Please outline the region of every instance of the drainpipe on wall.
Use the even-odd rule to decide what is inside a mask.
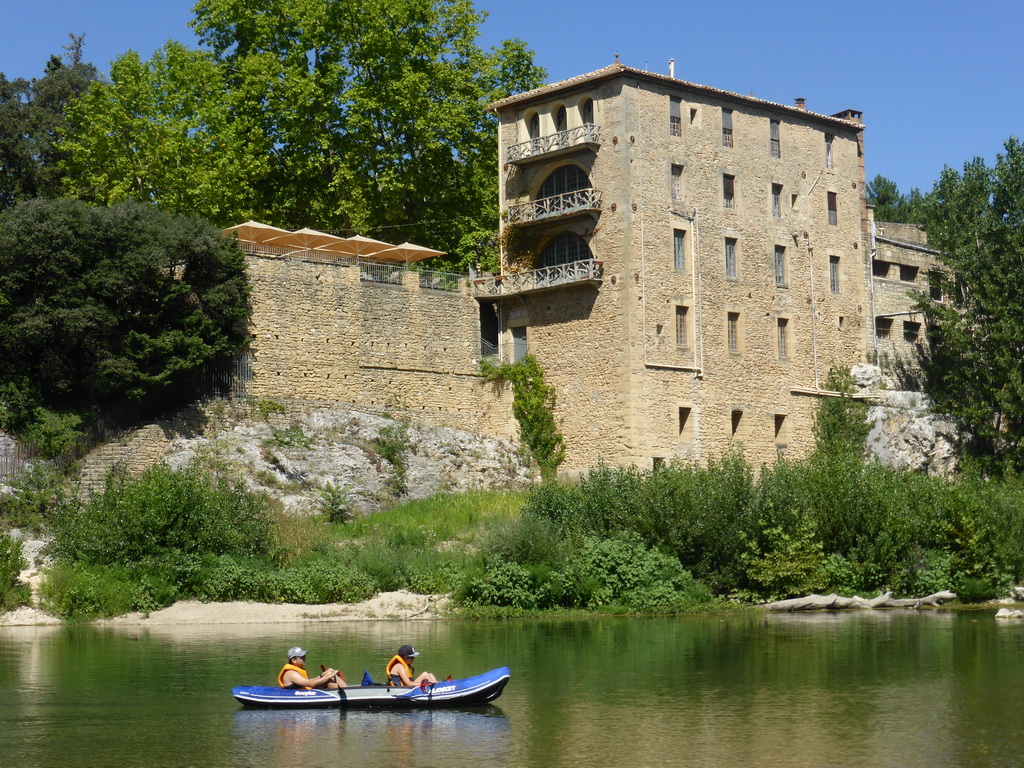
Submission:
[[[877,232],[873,209],[870,205],[868,208],[870,220],[870,260],[867,270],[867,277],[869,285],[870,309],[870,314],[869,318],[872,348],[874,355],[874,364],[878,365],[878,345],[876,321],[876,312],[873,273],[874,275],[874,264],[877,254],[877,243],[876,236]]]

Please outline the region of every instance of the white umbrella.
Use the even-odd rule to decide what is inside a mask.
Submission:
[[[221,230],[223,236],[236,236],[239,241],[256,244],[267,244],[270,240],[291,233],[287,230],[250,220],[244,223]]]
[[[444,252],[406,242],[400,245],[391,247],[373,254],[373,258],[407,262],[413,262],[422,260],[428,258],[446,254]]]

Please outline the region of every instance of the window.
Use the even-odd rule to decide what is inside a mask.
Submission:
[[[787,274],[786,251],[785,247],[776,245],[774,249],[775,283],[777,287],[787,287]]]
[[[729,312],[727,315],[727,343],[728,351],[734,353],[739,352],[739,326],[740,316],[738,312]]]
[[[778,354],[779,358],[789,358],[789,347],[788,328],[789,320],[786,318],[777,318],[777,332]]]
[[[722,145],[725,147],[733,147],[733,137],[732,110],[724,109],[722,111]]]
[[[681,440],[686,441],[693,441],[694,433],[691,415],[692,411],[691,407],[678,407],[678,435]]]
[[[556,132],[561,132],[567,130],[567,112],[565,106],[559,106],[556,112],[555,123]]]
[[[695,108],[690,108],[690,125],[696,125],[698,118],[698,110]]]
[[[916,283],[918,278],[918,267],[909,265],[904,265],[900,264],[900,281]]]
[[[566,193],[591,188],[590,180],[582,169],[574,165],[565,165],[555,169],[545,180],[538,193],[539,198],[551,197]]]
[[[883,278],[888,278],[888,275],[891,264],[885,261],[874,259],[872,266],[872,273],[874,277]]]
[[[727,278],[737,278],[738,274],[737,265],[737,255],[736,251],[737,241],[735,238],[725,238],[725,274]]]
[[[783,188],[781,184],[772,184],[771,189],[771,198],[772,216],[776,218],[781,218],[781,203]]]
[[[833,146],[834,135],[830,134],[825,134],[825,163],[826,169],[834,169]]]
[[[685,234],[685,230],[673,229],[673,243],[674,265],[675,270],[680,271],[686,271]]]
[[[671,167],[671,195],[673,200],[682,200],[682,188],[683,166],[673,164]]]
[[[680,97],[671,96],[670,99],[670,108],[669,131],[670,136],[682,136],[681,107],[682,101]]]
[[[536,139],[540,137],[540,119],[538,114],[536,112],[530,117],[528,126],[529,136],[530,139]]]
[[[942,301],[943,297],[942,273],[936,270],[934,270],[928,273],[930,298],[934,301]]]
[[[688,347],[688,307],[684,306],[675,306],[675,323],[676,343],[677,347],[684,348]]]
[[[777,120],[770,120],[770,153],[773,158],[781,158],[780,135],[780,122]]]
[[[738,439],[742,436],[741,431],[743,415],[743,411],[738,409],[731,410],[731,424],[730,422],[731,435],[733,438]]]
[[[723,204],[726,209],[733,209],[735,206],[735,176],[726,174],[723,174]]]
[[[838,221],[837,202],[837,193],[831,192],[827,192],[828,210],[828,214],[829,224],[832,226],[837,226]]]
[[[919,342],[921,324],[919,322],[905,321],[903,323],[903,337],[906,342],[915,344]]]
[[[593,257],[587,242],[577,234],[569,232],[562,232],[555,236],[544,248],[538,260],[538,267],[549,267],[592,259]]]
[[[594,124],[594,104],[593,100],[588,98],[588,99],[584,101],[581,107],[581,119],[583,124]]]
[[[830,288],[832,292],[837,294],[840,293],[840,256],[829,256],[829,263]]]
[[[776,444],[783,445],[788,444],[789,440],[788,420],[786,414],[775,413],[774,416],[774,436]]]
[[[517,362],[523,358],[528,354],[527,347],[527,330],[526,326],[519,326],[510,329],[513,341],[513,362]]]
[[[877,317],[875,323],[875,334],[877,339],[889,339],[891,334],[892,320],[891,318],[883,317]]]

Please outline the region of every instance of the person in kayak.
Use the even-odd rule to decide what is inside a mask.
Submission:
[[[408,645],[402,645],[395,656],[386,664],[386,678],[391,686],[412,687],[419,686],[425,682],[432,684],[437,682],[436,677],[429,672],[423,672],[414,678],[415,672],[412,665],[412,660],[420,654]]]
[[[305,668],[307,651],[297,646],[289,649],[287,653],[287,661],[278,676],[279,685],[283,688],[304,689],[317,688],[336,689],[348,687],[341,674],[338,670],[330,668],[325,669],[320,676],[310,679]]]

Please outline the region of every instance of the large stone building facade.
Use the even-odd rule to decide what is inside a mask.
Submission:
[[[864,359],[868,317],[862,125],[857,111],[826,115],[701,86],[617,65],[491,105],[500,120],[501,181],[506,271],[524,271],[480,287],[497,305],[503,349],[536,354],[558,392],[560,422],[569,446],[567,466],[583,468],[601,461],[649,466],[679,457],[703,460],[739,445],[753,462],[771,462],[780,450],[802,455],[811,447],[814,411],[830,370]]]
[[[913,330],[909,296],[933,268],[935,255],[908,230],[876,229],[864,200],[863,123],[855,109],[829,115],[769,102],[616,65],[491,104],[499,119],[502,273],[455,283],[385,266],[254,248],[247,261],[253,286],[253,395],[399,409],[431,421],[507,437],[516,436],[509,391],[479,378],[479,359],[491,353],[511,362],[529,353],[537,357],[557,395],[556,417],[566,441],[565,470],[582,470],[602,463],[650,467],[679,458],[703,461],[739,447],[753,463],[772,463],[780,452],[802,457],[812,448],[814,414],[820,398],[829,396],[828,373],[876,357]],[[913,353],[915,341],[891,351]]]

